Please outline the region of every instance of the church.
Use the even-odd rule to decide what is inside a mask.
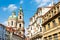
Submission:
[[[19,35],[22,37],[26,36],[24,35],[25,31],[24,26],[24,16],[22,7],[21,5],[18,13],[18,16],[16,16],[16,12],[14,11],[13,10],[12,15],[9,16],[8,21],[8,27],[14,29],[12,30],[13,32],[14,34]],[[15,31],[13,31],[13,30],[14,30]]]

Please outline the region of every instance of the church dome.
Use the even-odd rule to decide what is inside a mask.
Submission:
[[[10,16],[8,17],[10,18],[17,18],[16,15],[12,15]]]
[[[17,17],[15,11],[14,13],[13,11],[11,16],[9,16],[9,19],[13,18],[16,19]]]
[[[23,12],[22,6],[21,4],[19,11],[19,12]]]

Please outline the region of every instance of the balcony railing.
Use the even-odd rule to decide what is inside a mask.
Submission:
[[[38,32],[34,34],[34,36],[33,34],[31,38],[36,38],[34,37],[40,36],[41,37],[42,36],[42,32]]]

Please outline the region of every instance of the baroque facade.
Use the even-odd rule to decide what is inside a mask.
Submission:
[[[25,38],[25,34],[24,23],[24,16],[22,7],[20,7],[18,14],[18,16],[16,16],[16,12],[14,11],[13,11],[11,16],[9,16],[8,21],[8,26],[6,27],[7,33],[8,35],[9,33],[10,39],[11,40],[23,40]],[[20,38],[19,39],[19,37],[20,37]]]
[[[6,27],[6,40],[24,40],[25,38],[20,36],[22,36],[22,35],[17,33],[16,34],[17,30],[15,30],[11,27]]]
[[[27,28],[27,37],[29,37],[30,40],[42,40],[42,36],[44,35],[42,34],[42,25],[41,24],[42,24],[42,15],[43,15],[42,12],[44,13],[48,11],[45,11],[46,9],[49,9],[49,8],[38,8],[37,11],[33,17],[31,17],[31,19],[30,19],[30,24],[29,24],[29,27]],[[44,11],[42,11],[43,9]],[[45,9],[45,10],[44,9]]]
[[[29,40],[43,40],[42,36],[43,37],[42,27],[42,23],[43,15],[51,9],[51,7],[41,7],[37,9],[37,11],[33,17],[31,17],[29,27],[27,29],[27,37],[31,39]]]
[[[31,40],[60,40],[60,2],[56,3],[58,4],[54,4],[50,6],[46,7],[42,7],[38,8],[37,12],[36,13],[32,18],[31,16],[29,27],[27,29],[27,37]],[[42,31],[41,32],[41,30],[42,30]]]
[[[43,21],[42,19],[43,22],[42,24],[43,28],[42,26],[43,32],[43,40],[60,40],[60,2],[58,2],[58,3],[53,5],[49,11],[43,15]]]

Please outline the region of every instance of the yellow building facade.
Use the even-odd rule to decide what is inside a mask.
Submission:
[[[42,26],[43,32],[43,40],[60,40],[60,2],[58,2],[58,3],[53,5],[49,11],[43,15],[43,21],[42,19],[43,22],[42,24],[43,28]]]

